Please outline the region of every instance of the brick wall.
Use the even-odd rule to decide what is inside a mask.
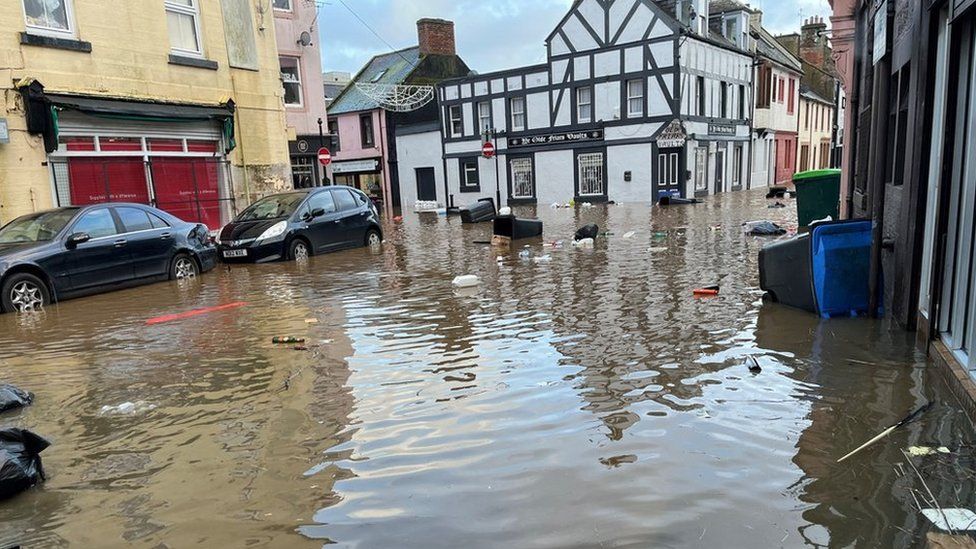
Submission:
[[[433,55],[456,56],[455,27],[453,22],[440,19],[422,19],[417,22],[419,45],[420,51],[422,55]]]

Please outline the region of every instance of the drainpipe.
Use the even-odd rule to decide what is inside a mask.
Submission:
[[[872,126],[869,159],[869,176],[872,222],[872,239],[869,281],[869,310],[872,317],[878,318],[879,301],[878,294],[882,286],[882,253],[886,181],[886,163],[892,161],[887,155],[887,136],[889,129],[889,95],[891,76],[891,53],[889,48],[882,59],[874,68],[874,88],[872,106]]]
[[[854,219],[855,166],[858,143],[857,134],[857,126],[860,118],[859,111],[860,80],[859,76],[862,62],[858,55],[854,60],[853,75],[855,81],[851,82],[850,88],[848,95],[848,110],[853,115],[847,118],[844,112],[845,120],[845,141],[841,153],[841,163],[844,164],[844,157],[849,158],[847,173],[843,175],[847,178],[847,196],[845,197],[847,209],[847,219]]]

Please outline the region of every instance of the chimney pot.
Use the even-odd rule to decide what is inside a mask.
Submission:
[[[442,19],[424,18],[417,21],[419,47],[421,55],[433,55],[456,56],[455,26],[454,22]]]

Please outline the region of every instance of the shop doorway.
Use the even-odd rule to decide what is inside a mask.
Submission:
[[[417,198],[421,201],[436,201],[437,197],[436,192],[436,188],[435,171],[433,167],[427,168],[415,168],[417,191]]]

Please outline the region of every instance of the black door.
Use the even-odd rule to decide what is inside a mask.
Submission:
[[[436,193],[435,168],[416,168],[417,196],[419,201],[436,201],[437,197]]]
[[[321,253],[341,245],[344,239],[342,233],[341,221],[331,191],[321,191],[311,196],[299,215],[309,214],[318,208],[324,211],[323,215],[304,221],[306,227],[305,232],[310,239],[312,248],[315,253]]]
[[[168,274],[170,255],[173,248],[172,231],[169,227],[158,227],[150,218],[146,211],[135,207],[119,207],[114,209],[123,225],[124,234],[120,237],[126,240],[126,247],[130,256],[135,278],[157,277]]]
[[[352,191],[345,189],[336,189],[332,191],[340,214],[344,245],[349,246],[359,246],[365,244],[365,234],[368,227],[368,207],[363,204]]]
[[[65,267],[70,279],[73,291],[81,291],[128,282],[133,279],[134,273],[126,240],[110,208],[96,208],[81,215],[68,234],[84,233],[90,235],[90,240],[77,245],[75,249],[67,251],[65,255]]]

